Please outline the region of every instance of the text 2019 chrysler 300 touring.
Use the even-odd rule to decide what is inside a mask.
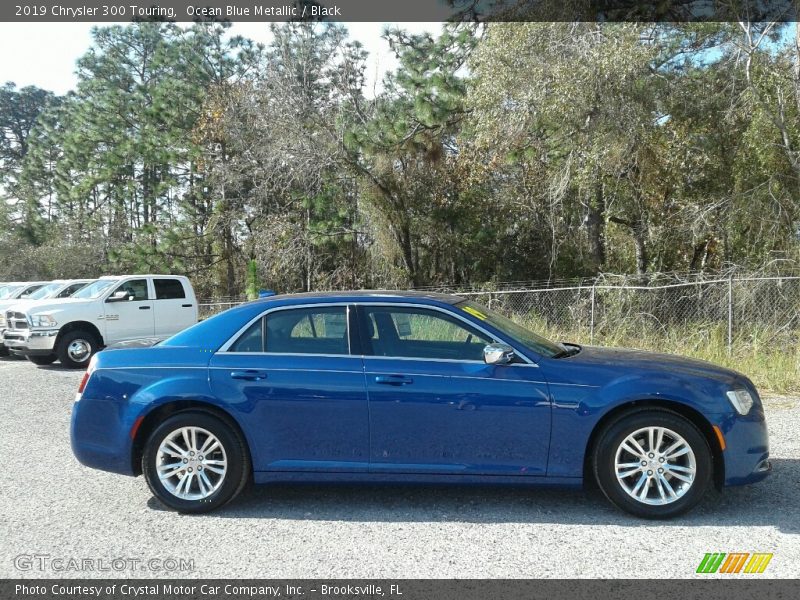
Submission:
[[[395,292],[348,292],[275,296],[243,305],[193,326],[154,347],[103,351],[93,359],[77,394],[72,420],[72,447],[79,460],[87,466],[128,475],[144,474],[151,491],[166,505],[183,513],[214,510],[234,498],[248,482],[301,481],[454,482],[580,486],[586,478],[594,479],[611,502],[634,515],[651,518],[674,517],[696,504],[710,485],[725,486],[757,482],[770,472],[767,432],[761,400],[751,381],[738,373],[698,361],[666,355],[552,343],[477,303],[456,296]]]

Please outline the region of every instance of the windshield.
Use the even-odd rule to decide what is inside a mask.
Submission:
[[[115,282],[111,280],[99,280],[83,288],[79,291],[73,294],[72,298],[95,299],[101,296],[103,292]]]
[[[15,292],[23,286],[5,286],[0,289],[0,299],[7,299],[11,297]]]
[[[48,297],[53,294],[60,289],[63,284],[61,283],[53,283],[44,286],[40,288],[35,292],[29,295],[28,298],[34,300],[44,299]]]
[[[564,353],[564,347],[537,334],[516,323],[508,318],[473,301],[463,301],[454,306],[486,322],[537,353],[546,357],[551,358]]]

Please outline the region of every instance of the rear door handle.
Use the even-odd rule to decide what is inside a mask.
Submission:
[[[379,384],[400,386],[401,385],[407,385],[413,383],[413,379],[409,377],[401,375],[379,375],[375,377],[375,382]]]
[[[150,310],[151,308],[151,306],[139,306],[139,310]]]
[[[182,304],[182,307],[186,308],[190,308],[193,307],[193,304]]]
[[[232,371],[230,375],[232,379],[247,380],[253,381],[266,379],[268,374],[263,371],[253,370],[247,370],[243,371]]]

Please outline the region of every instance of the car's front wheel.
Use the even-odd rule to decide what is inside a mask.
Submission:
[[[240,434],[232,427],[216,417],[203,412],[187,411],[175,415],[167,419],[153,431],[146,443],[142,459],[142,469],[149,487],[155,496],[168,507],[184,513],[201,513],[217,509],[237,496],[245,486],[249,478],[250,470],[249,456]]]
[[[674,517],[687,511],[702,499],[712,479],[713,461],[708,442],[695,425],[677,413],[665,410],[645,410],[633,413],[614,422],[603,431],[595,448],[593,464],[595,476],[600,488],[609,500],[618,507],[636,516],[653,519]]]

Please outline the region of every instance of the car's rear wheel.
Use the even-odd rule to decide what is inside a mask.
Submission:
[[[654,519],[675,517],[689,510],[702,499],[712,479],[713,461],[709,444],[703,435],[693,423],[674,412],[654,409],[633,413],[610,424],[601,434],[595,449],[593,463],[595,476],[600,489],[614,505],[636,516]]]
[[[58,357],[54,354],[49,355],[45,355],[41,356],[40,355],[32,356],[27,356],[27,359],[31,362],[39,366],[44,366],[49,365],[56,361]]]
[[[81,330],[69,332],[62,336],[57,345],[56,354],[62,366],[69,368],[86,368],[91,358],[99,349],[99,343],[96,338],[92,333]]]
[[[142,469],[152,493],[167,506],[180,512],[189,513],[209,512],[222,506],[237,496],[246,485],[250,474],[250,461],[244,442],[237,430],[214,416],[203,412],[191,411],[176,414],[166,420],[154,430],[147,440],[142,459]]]

